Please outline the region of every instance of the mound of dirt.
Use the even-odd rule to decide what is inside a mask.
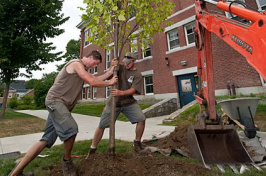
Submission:
[[[104,153],[96,154],[92,155],[87,159],[82,160],[78,167],[78,171],[80,176],[134,176],[159,176],[163,175],[172,176],[182,176],[184,175],[197,176],[205,174],[213,174],[219,175],[219,173],[212,171],[207,169],[201,165],[195,163],[189,162],[184,161],[179,159],[168,157],[160,157],[153,155],[139,155],[133,152],[117,154],[113,157],[108,154]],[[60,166],[55,167],[50,174],[52,176],[56,175],[59,176],[63,176]]]
[[[161,149],[181,149],[181,150],[189,155],[188,145],[187,140],[187,130],[189,126],[179,126],[181,127],[176,127],[174,131],[167,136],[163,138],[161,138],[156,141],[144,141],[143,143],[149,146],[152,146],[157,147]]]
[[[100,175],[107,176],[159,176],[163,175],[172,176],[181,176],[185,175],[196,176],[206,174],[213,174],[219,175],[219,173],[209,170],[202,166],[202,165],[175,158],[158,155],[154,154],[142,155],[137,154],[134,152],[127,152],[129,153],[115,154],[115,156],[111,156],[105,153],[97,153],[91,156],[87,159],[82,160],[80,164],[77,166],[78,170],[80,176],[96,176]],[[144,142],[147,145],[157,147],[163,149],[180,149],[185,152],[188,152],[187,145],[187,130],[188,126],[184,126],[182,127],[178,127],[169,135],[164,138],[159,139],[153,142],[148,141]],[[59,176],[63,176],[60,164],[57,167],[53,168],[50,175],[52,176],[56,175]]]

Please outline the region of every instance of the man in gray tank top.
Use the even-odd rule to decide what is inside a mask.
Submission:
[[[112,65],[106,73],[102,75],[97,77],[90,75],[87,71],[88,68],[94,68],[101,63],[102,59],[101,54],[97,51],[92,51],[86,56],[81,59],[76,59],[72,60],[65,65],[59,73],[56,78],[54,83],[50,89],[47,95],[45,102],[47,108],[49,112],[48,118],[46,124],[46,128],[42,139],[29,149],[25,156],[15,169],[9,175],[14,176],[34,175],[33,173],[23,174],[23,170],[45,147],[50,148],[55,142],[58,136],[64,143],[64,154],[61,160],[63,173],[66,176],[77,176],[76,170],[72,162],[71,157],[71,151],[75,141],[76,136],[78,132],[78,128],[77,124],[73,118],[71,112],[79,98],[80,93],[81,94],[84,82],[91,86],[104,87],[113,85],[117,83],[117,76],[113,77],[109,82],[104,81],[112,75],[115,65]]]
[[[145,122],[146,118],[136,100],[133,96],[135,94],[140,94],[142,89],[143,83],[143,78],[141,74],[135,66],[136,58],[135,54],[130,52],[125,55],[123,60],[123,64],[119,65],[118,72],[118,78],[119,76],[118,85],[118,89],[112,89],[111,95],[116,97],[116,119],[121,112],[127,117],[132,124],[136,124],[135,136],[134,145],[134,149],[136,152],[140,152],[144,149],[141,143],[141,139],[145,128]],[[111,97],[109,97],[108,101],[102,114],[101,119],[99,125],[96,129],[90,150],[88,156],[96,152],[97,146],[101,139],[103,135],[105,128],[109,127],[111,110]]]

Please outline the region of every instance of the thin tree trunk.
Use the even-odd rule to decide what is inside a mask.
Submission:
[[[116,100],[117,98],[112,96],[111,107],[110,122],[109,139],[109,154],[114,156],[115,154],[115,126],[116,108]],[[114,57],[117,58],[119,61],[118,50],[118,23],[116,23],[115,26],[115,38],[114,45],[115,47],[114,52],[115,50]],[[117,69],[115,68],[113,76],[117,75]],[[116,89],[118,86],[117,84],[112,86],[112,89]],[[115,21],[117,22],[118,20],[116,19]]]
[[[10,83],[8,83],[7,85],[6,83],[4,94],[4,96],[1,109],[1,114],[0,119],[4,119],[6,107],[7,107],[7,101],[9,90]]]

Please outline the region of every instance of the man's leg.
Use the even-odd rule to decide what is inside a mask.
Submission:
[[[72,136],[66,140],[64,142],[64,159],[67,160],[71,160],[71,152],[75,141],[76,135],[74,135]]]
[[[11,176],[15,176],[21,173],[26,166],[35,158],[36,158],[47,145],[47,142],[45,141],[39,141],[39,142],[32,146],[23,158],[21,162],[18,165],[13,171],[11,174]]]
[[[137,123],[135,131],[136,135],[135,137],[135,141],[141,141],[142,136],[144,132],[145,126],[145,120],[143,121],[141,121]]]
[[[94,135],[92,143],[91,148],[97,148],[98,144],[102,138],[102,137],[104,133],[105,128],[103,128],[97,127]]]

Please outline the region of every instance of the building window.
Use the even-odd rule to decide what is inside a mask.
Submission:
[[[89,85],[87,88],[87,99],[90,99],[90,93],[91,95],[90,87]]]
[[[97,88],[95,87],[93,87],[93,99],[96,99],[97,97]]]
[[[137,39],[135,38],[136,39],[132,39],[131,42],[131,52],[135,54],[138,59],[138,50]]]
[[[261,80],[263,86],[266,86],[266,81],[262,78],[264,77],[260,76]]]
[[[92,73],[92,69],[90,67],[88,70],[88,73],[92,74],[90,73]]]
[[[12,93],[9,93],[8,96],[8,98],[12,98]]]
[[[257,0],[259,1],[259,5],[261,8],[261,10],[266,10],[266,0]]]
[[[108,98],[111,94],[111,86],[107,86],[109,87],[106,87],[106,98]]]
[[[94,74],[95,74],[99,73],[97,71],[97,65],[94,69]]]
[[[194,32],[195,26],[195,22],[191,22],[193,23],[190,23],[186,25],[185,24],[185,29],[186,37],[187,45],[191,44],[195,42]]]
[[[174,29],[174,30],[167,32],[168,46],[169,50],[171,50],[175,48],[180,47],[179,39],[178,34],[178,33],[177,29]]]
[[[145,76],[144,79],[145,91],[145,95],[152,94],[153,94],[153,82],[151,74],[150,76]]]
[[[136,11],[135,6],[134,8],[131,4],[130,6],[131,10],[130,17],[130,19],[136,16]]]
[[[89,43],[87,40],[89,32],[89,30],[87,28],[84,32],[84,47],[90,44]]]
[[[86,89],[87,88],[83,87],[82,92],[82,99],[86,99]]]
[[[148,39],[143,41],[144,49],[143,54],[143,58],[145,58],[151,56],[151,50],[149,42],[148,44],[149,40],[148,42],[149,38],[148,36]]]
[[[106,50],[106,70],[110,68],[111,62],[111,55],[110,50]]]
[[[233,14],[228,13],[230,12],[225,12],[226,16],[227,17],[231,19],[245,23],[248,23],[249,21],[245,19],[240,17]],[[244,6],[238,3],[234,3],[231,5],[233,5],[245,8]],[[245,0],[238,0],[240,1],[245,3]],[[229,3],[231,2],[226,2]]]

